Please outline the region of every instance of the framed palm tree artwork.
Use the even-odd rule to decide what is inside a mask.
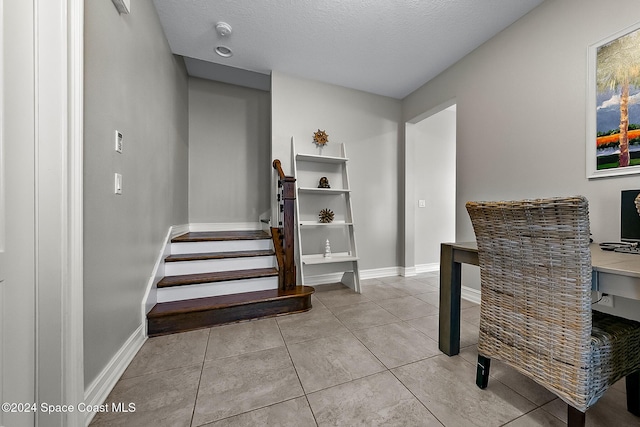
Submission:
[[[640,173],[640,23],[639,23],[589,47],[588,57],[589,61],[586,160],[587,178],[593,178]]]

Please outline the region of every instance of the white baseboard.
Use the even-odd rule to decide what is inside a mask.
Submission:
[[[312,286],[324,284],[328,284],[341,282],[343,272],[339,272],[337,273],[330,273],[311,276],[307,276],[304,281],[305,285]],[[360,280],[384,277],[396,276],[399,275],[399,267],[389,267],[385,268],[362,270],[359,271]]]
[[[189,224],[189,231],[193,232],[214,231],[228,231],[261,230],[262,226],[260,222],[240,222],[236,223],[193,223]]]
[[[435,272],[439,271],[440,266],[439,263],[430,263],[426,264],[420,264],[415,266],[416,272],[417,274],[431,272]]]
[[[377,278],[399,276],[416,276],[416,269],[412,267],[409,269],[401,267],[387,267],[385,268],[360,270],[359,274],[361,280],[372,279]],[[324,274],[305,277],[305,285],[313,286],[315,285],[340,282],[343,273],[327,273],[329,274]],[[439,267],[437,264],[433,264],[437,267],[434,269],[430,266],[428,270],[426,269],[419,272],[437,271]]]
[[[409,268],[401,267],[392,267],[376,269],[360,270],[360,276],[361,280],[368,279],[396,276],[400,275],[406,277],[414,276],[418,273],[435,272],[439,271],[439,263],[424,264]],[[340,282],[343,273],[329,273],[331,274],[316,275],[305,278],[305,284],[310,286]],[[461,298],[480,305],[480,290],[469,287],[461,286]]]
[[[146,315],[153,307],[157,302],[157,284],[165,275],[164,264],[164,260],[170,253],[171,243],[171,239],[176,236],[188,231],[188,225],[170,227],[166,236],[163,244],[159,251],[153,270],[147,284],[144,296],[142,300],[141,317],[142,324],[146,325]],[[146,326],[145,328],[145,336],[146,334]]]
[[[464,286],[462,286],[461,289],[461,298],[474,303],[479,304],[481,299],[480,297],[481,293],[480,290]]]
[[[180,235],[188,233],[190,230],[190,225],[188,224],[184,224],[180,225],[175,225],[171,227],[171,238],[173,238]]]
[[[309,276],[304,278],[304,284],[307,286],[312,286],[326,284],[337,283],[341,281],[343,273],[339,272],[340,273],[332,273]]]
[[[415,276],[420,273],[435,272],[439,271],[439,263],[432,263],[430,264],[423,264],[412,267],[400,267],[400,266],[375,269],[360,270],[360,280],[386,277],[399,276],[408,277]],[[309,285],[338,282],[340,281],[341,273],[332,273],[320,275],[310,276],[305,278],[305,284]]]
[[[371,279],[376,278],[397,276],[400,275],[400,267],[389,267],[385,268],[372,269],[364,270],[360,270],[360,279]]]
[[[400,273],[401,276],[405,277],[409,277],[416,276],[417,274],[416,268],[415,266],[413,267],[399,267]]]
[[[145,327],[142,323],[133,333],[109,362],[94,381],[89,385],[85,391],[85,395],[84,402],[88,408],[102,405],[132,360],[146,340]],[[88,425],[97,412],[86,412],[85,425]]]

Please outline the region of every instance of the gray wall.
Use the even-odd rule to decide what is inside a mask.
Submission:
[[[619,198],[621,189],[639,187],[639,176],[593,180],[586,179],[585,159],[587,52],[588,46],[636,22],[639,14],[619,13],[616,20],[608,19],[611,10],[632,11],[637,9],[637,2],[632,0],[605,2],[594,0],[546,1],[520,20],[403,100],[404,118],[408,120],[442,103],[455,98],[457,103],[457,236],[458,240],[473,239],[473,232],[464,205],[467,200],[516,198],[582,194],[590,200],[591,225],[595,241],[619,240]],[[576,10],[580,11],[580,18],[576,20]]]
[[[141,323],[141,302],[159,250],[170,226],[188,222],[188,94],[186,73],[182,62],[171,55],[151,0],[133,1],[131,14],[119,16],[111,1],[85,1],[85,64],[84,243],[84,333],[85,385],[91,383]],[[114,150],[114,129],[124,132],[124,153],[118,155]],[[114,172],[123,174],[123,196],[114,195]]]
[[[319,129],[327,131],[329,138],[326,155],[340,143],[345,144],[349,161],[348,165],[351,188],[356,237],[361,269],[372,269],[398,266],[399,225],[398,170],[399,152],[398,139],[401,115],[401,108],[399,100],[318,82],[296,78],[277,72],[272,72],[272,157],[281,159],[285,174],[292,174],[291,155],[291,136],[295,137],[298,152],[314,153],[313,133]]]
[[[270,205],[270,96],[268,92],[195,78],[189,78],[189,222],[194,223],[226,223],[257,222],[259,215],[267,211]]]
[[[619,0],[605,2],[594,0],[545,1],[524,17],[403,100],[403,117],[408,120],[455,98],[457,105],[457,181],[456,232],[458,241],[471,240],[475,237],[464,205],[468,200],[525,198],[582,194],[590,200],[591,229],[595,241],[619,240],[619,198],[621,189],[640,187],[639,175],[595,180],[586,179],[585,163],[587,64],[588,47],[638,21],[637,0]],[[466,285],[478,286],[476,276],[473,281],[464,280]],[[613,10],[617,19],[610,19]]]

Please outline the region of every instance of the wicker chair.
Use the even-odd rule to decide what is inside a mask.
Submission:
[[[568,426],[584,426],[586,411],[619,379],[626,376],[628,411],[640,417],[640,323],[591,311],[591,264],[588,203],[584,197],[573,197],[503,202],[467,202],[466,207],[472,221],[478,245],[481,276],[481,311],[476,384],[483,389],[487,387],[491,357],[500,360],[550,390],[568,404]]]

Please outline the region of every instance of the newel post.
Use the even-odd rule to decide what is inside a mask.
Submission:
[[[284,257],[284,290],[293,290],[296,286],[296,273],[294,251],[294,246],[295,220],[294,216],[295,208],[295,177],[287,176],[282,180],[283,190],[283,201],[284,209],[283,213]]]
[[[278,198],[280,211],[279,216],[282,229],[273,229],[272,233],[276,238],[274,241],[279,267],[279,288],[284,291],[296,289],[296,273],[294,252],[295,208],[294,204],[296,196],[295,185],[296,179],[291,176],[286,176],[282,169],[280,159],[275,159],[272,164],[279,176],[278,185],[280,191]]]

